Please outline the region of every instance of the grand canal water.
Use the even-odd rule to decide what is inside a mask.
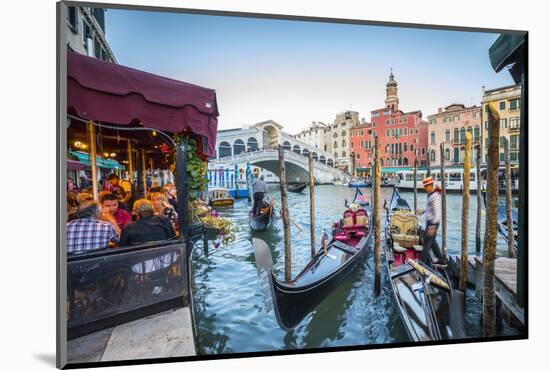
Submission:
[[[193,254],[193,290],[194,310],[197,329],[197,345],[201,354],[267,351],[302,348],[313,348],[403,342],[409,340],[392,300],[390,285],[383,276],[383,293],[378,297],[373,294],[373,257],[371,253],[363,265],[356,271],[292,331],[284,331],[278,326],[270,301],[265,293],[265,283],[258,278],[251,237],[263,238],[271,247],[275,270],[282,280],[284,273],[283,221],[279,220],[266,232],[252,232],[248,225],[248,211],[250,207],[246,199],[238,199],[234,208],[219,211],[222,216],[231,218],[240,228],[233,243],[211,250],[208,256],[201,254],[201,244]],[[303,228],[301,232],[291,223],[292,245],[292,275],[296,275],[310,258],[309,226],[309,189],[300,194],[289,193],[288,203],[291,217]],[[329,233],[332,224],[344,210],[344,199],[353,199],[355,189],[340,186],[325,185],[315,187],[316,215],[316,233],[318,242],[324,228]],[[448,253],[460,253],[460,239],[462,196],[455,194],[448,194]],[[480,337],[480,317],[481,305],[472,292],[467,291],[466,334],[471,337]],[[470,253],[474,254],[476,199],[472,193],[470,213]],[[280,197],[278,185],[270,185],[267,191],[279,202]],[[497,247],[499,255],[506,255],[506,243],[499,238]],[[401,192],[403,197],[413,204],[413,192]],[[424,207],[425,193],[419,193],[418,201],[420,207]],[[390,198],[392,189],[383,188],[382,197]],[[503,327],[501,335],[514,334],[512,329]],[[364,194],[370,197],[370,189],[363,189]]]

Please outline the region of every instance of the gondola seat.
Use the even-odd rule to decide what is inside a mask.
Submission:
[[[390,234],[393,241],[399,243],[400,247],[413,248],[414,245],[418,245],[420,241],[420,238],[418,234],[418,219],[415,214],[408,210],[397,210],[392,216],[390,226]]]
[[[355,221],[355,216],[354,212],[349,209],[344,212],[342,220],[342,228],[345,229],[351,229],[354,227]]]
[[[355,212],[355,222],[354,224],[356,228],[360,228],[367,227],[368,225],[368,215],[366,211],[366,210],[361,208]]]

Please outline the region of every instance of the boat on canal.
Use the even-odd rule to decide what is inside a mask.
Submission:
[[[418,223],[418,218],[413,212],[406,201],[394,190],[389,206],[385,206],[387,211],[384,250],[387,273],[390,283],[394,300],[405,328],[411,341],[417,342],[424,341],[433,341],[464,338],[464,292],[454,289],[444,267],[432,264],[432,256],[430,251],[430,261],[426,264],[419,259],[422,249],[422,230]]]
[[[371,187],[371,184],[365,180],[361,179],[354,179],[348,183],[348,187],[353,188],[367,187]]]
[[[287,190],[290,192],[296,193],[300,193],[306,188],[307,184],[308,183],[298,183],[294,184],[291,184],[287,185]]]
[[[373,234],[372,219],[369,213],[364,208],[354,205],[344,212],[341,220],[333,226],[332,237],[327,241],[326,250],[322,247],[294,279],[285,282],[278,279],[271,268],[273,264],[269,247],[264,241],[254,238],[253,241],[258,271],[260,275],[265,272],[269,281],[277,320],[281,328],[288,331],[296,326],[311,312],[363,262],[368,253],[368,246]]]
[[[369,202],[367,197],[361,192],[359,188],[356,188],[356,190],[353,201],[350,203],[354,204],[353,203],[357,204],[362,207],[369,206]],[[346,198],[345,203],[345,207],[347,208],[348,206],[348,202]]]
[[[234,207],[234,200],[229,193],[227,189],[219,187],[208,188],[208,193],[209,205],[214,208],[219,207]]]
[[[249,224],[251,229],[255,231],[264,231],[268,229],[271,225],[275,217],[274,207],[275,201],[270,197],[266,194],[258,207],[259,207],[259,214],[254,215],[252,209],[249,213]]]

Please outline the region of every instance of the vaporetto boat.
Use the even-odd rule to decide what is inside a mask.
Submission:
[[[462,167],[451,166],[453,167],[446,167],[445,171],[446,185],[446,191],[451,192],[463,192],[463,178],[464,172]],[[399,176],[399,183],[395,186],[401,190],[414,190],[414,170],[402,170],[395,173]],[[418,169],[417,174],[416,189],[423,190],[422,180],[427,176],[427,169]],[[477,175],[476,175],[475,166],[470,173],[470,191],[474,192],[477,191]],[[440,187],[441,185],[441,180],[440,169],[431,169],[431,175]],[[483,190],[485,187],[485,181],[483,181],[485,169],[482,169],[482,180],[481,184]]]

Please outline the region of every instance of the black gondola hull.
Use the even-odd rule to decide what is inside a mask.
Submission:
[[[272,222],[273,218],[273,206],[271,206],[268,212],[260,214],[255,216],[250,213],[249,216],[249,224],[251,229],[255,231],[263,231],[267,230],[270,226]]]
[[[278,280],[273,273],[270,274],[271,278],[271,285],[275,311],[279,325],[286,330],[293,328],[297,325],[341,284],[354,270],[364,259],[368,253],[368,245],[372,237],[372,226],[370,232],[359,241],[358,246],[361,245],[355,254],[351,255],[338,269],[328,274],[324,273],[320,279],[310,278],[311,282],[307,284],[302,284],[296,283],[306,272],[311,273],[315,268],[316,262],[324,255],[320,250],[317,254],[295,279],[289,283],[284,283]],[[337,247],[331,247],[332,241],[327,248],[329,255],[331,249]],[[337,250],[342,255],[341,250]]]
[[[308,183],[304,183],[302,184],[293,185],[293,184],[287,186],[287,190],[290,192],[296,193],[300,193],[306,188],[307,184]]]

